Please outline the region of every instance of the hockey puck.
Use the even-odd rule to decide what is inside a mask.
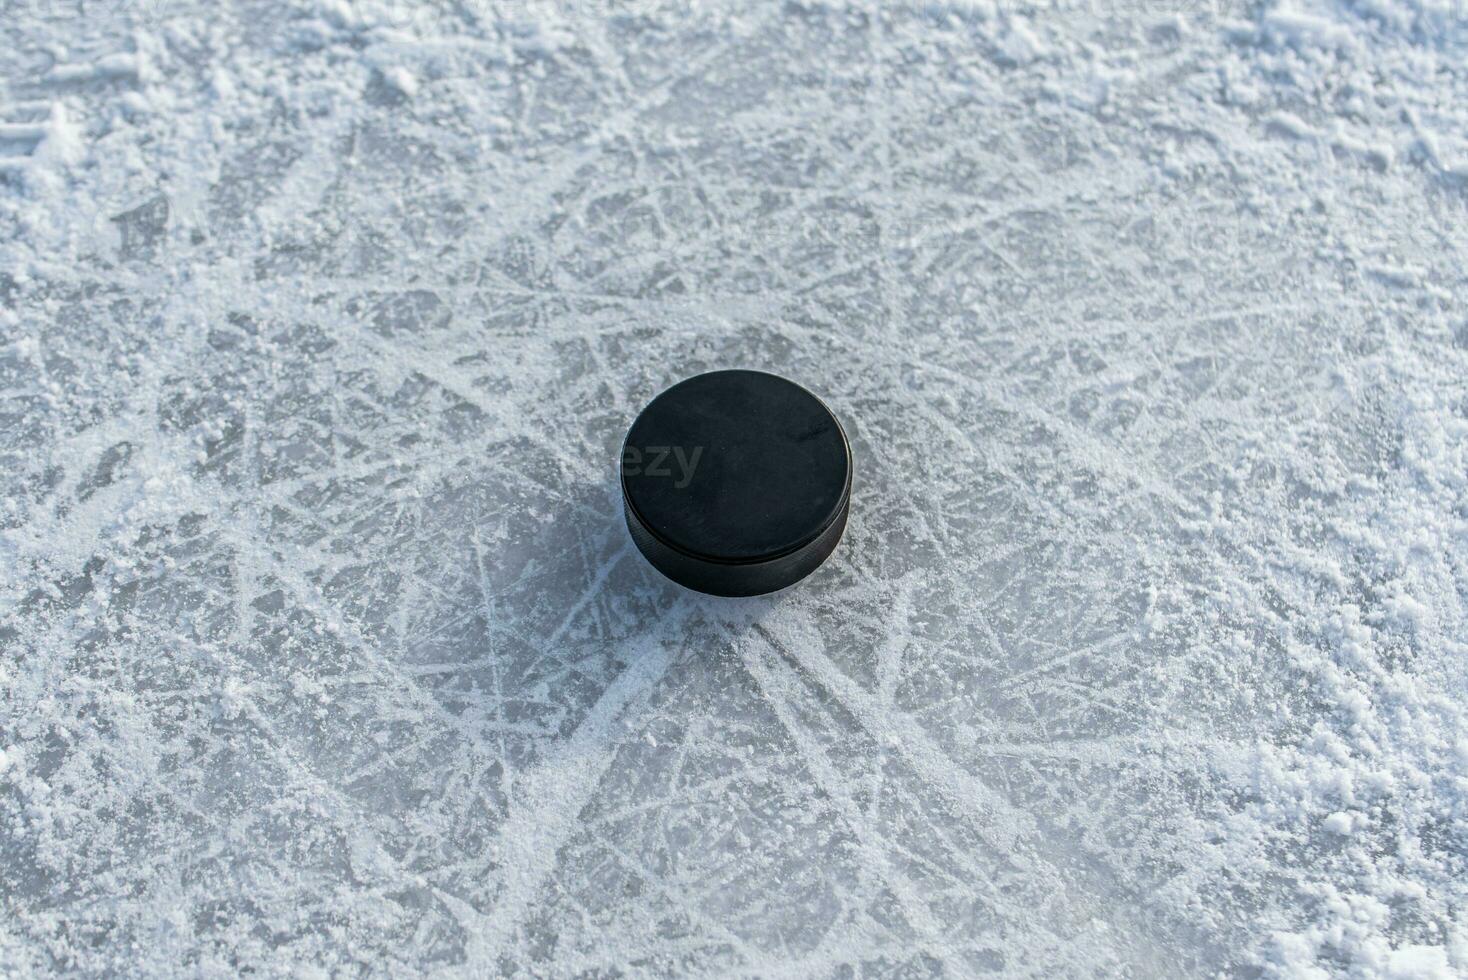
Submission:
[[[626,521],[637,548],[658,571],[686,588],[721,596],[752,596],[788,587],[814,571],[834,551],[847,522],[852,474],[851,452],[843,428],[822,401],[804,388],[776,375],[750,370],[724,370],[699,375],[680,382],[654,398],[631,424],[621,455],[621,482]]]

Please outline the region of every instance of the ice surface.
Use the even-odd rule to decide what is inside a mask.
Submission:
[[[297,974],[957,976],[1451,976],[1468,968],[1468,312],[1468,16],[1457,0],[1288,3],[799,4],[112,0],[4,0],[0,34],[0,974]],[[852,436],[858,468],[849,530],[834,559],[795,590],[756,600],[711,600],[671,587],[628,544],[612,470],[618,438],[645,400],[683,375],[736,364],[780,371],[827,398]]]

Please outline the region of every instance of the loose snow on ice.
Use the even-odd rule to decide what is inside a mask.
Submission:
[[[853,5],[362,0],[0,0],[0,974],[342,974],[1451,977],[1468,973],[1468,15],[1461,0]],[[670,586],[631,547],[620,514],[614,450],[637,408],[673,380],[725,365],[778,370],[825,397],[852,435],[858,470],[849,528],[833,560],[796,589],[755,600],[715,600]]]

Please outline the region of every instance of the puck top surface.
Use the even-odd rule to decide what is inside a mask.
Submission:
[[[850,450],[838,421],[819,399],[801,386],[774,375],[750,370],[724,370],[691,377],[659,394],[633,422],[622,452],[622,483],[625,499],[644,526],[665,543],[689,555],[716,562],[759,562],[789,554],[813,542],[841,513],[849,488],[851,471]]]

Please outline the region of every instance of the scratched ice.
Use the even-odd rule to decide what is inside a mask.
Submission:
[[[4,0],[0,48],[0,973],[586,975],[1449,976],[1468,969],[1468,327],[1468,18],[1446,0],[1045,3],[1006,13],[983,2],[921,5],[460,2]],[[638,406],[676,378],[730,364],[778,369],[828,398],[850,430],[859,466],[849,529],[834,559],[796,590],[756,600],[714,600],[671,587],[628,544],[610,464]]]

